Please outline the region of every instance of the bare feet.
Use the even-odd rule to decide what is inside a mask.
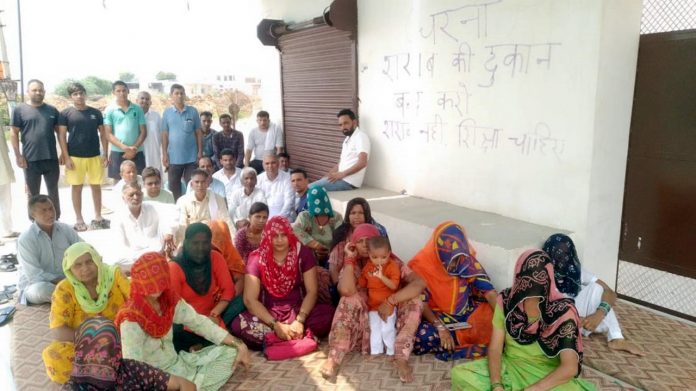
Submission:
[[[402,383],[410,383],[414,381],[412,370],[407,361],[402,359],[394,359],[394,363],[397,369],[399,377]]]
[[[609,349],[616,350],[625,351],[629,353],[633,354],[637,356],[645,356],[645,352],[641,350],[635,345],[629,342],[624,339],[615,339],[608,342]]]
[[[331,359],[327,359],[323,366],[320,368],[320,372],[322,376],[325,380],[329,380],[334,379],[337,375],[338,369],[338,365]]]
[[[202,349],[203,347],[203,345],[201,344],[195,344],[191,346],[190,345],[189,352],[194,353]]]

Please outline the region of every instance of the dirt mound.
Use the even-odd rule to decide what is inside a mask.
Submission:
[[[240,91],[236,90],[229,90],[209,94],[188,96],[187,104],[195,107],[199,112],[206,111],[211,111],[216,119],[220,115],[228,112],[228,108],[231,103],[237,103],[240,107],[239,118],[245,118],[251,115],[254,106],[259,108],[259,97],[251,97]],[[172,104],[169,96],[165,94],[160,94],[152,93],[152,109],[161,113],[167,107]],[[102,112],[113,100],[113,96],[90,96],[87,101],[88,105],[96,108]],[[45,102],[56,107],[61,111],[71,105],[70,99],[56,95],[46,95]],[[137,93],[131,93],[129,97],[131,101],[135,102],[137,97]]]

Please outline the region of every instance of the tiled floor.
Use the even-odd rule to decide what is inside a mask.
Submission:
[[[619,267],[618,289],[620,293],[696,316],[696,281],[668,273],[656,271],[625,262],[620,262]],[[12,187],[14,204],[12,210],[15,231],[24,231],[29,225],[24,204],[26,199],[23,190],[23,173],[16,171],[17,182]],[[10,357],[7,349],[0,349],[0,390],[12,391],[15,389],[10,367]],[[65,186],[60,189],[63,208],[62,222],[74,224],[74,215],[70,202],[70,190]],[[105,231],[80,234],[86,239],[92,242],[100,249],[109,247],[109,233]],[[90,193],[86,188],[83,193],[83,211],[88,222],[92,217],[91,207],[92,203]],[[236,379],[235,385],[243,389],[253,388],[260,389],[250,376]],[[0,273],[0,286],[16,283],[17,273]],[[0,346],[10,346],[10,327],[1,327],[0,332]],[[15,252],[15,243],[11,241],[0,247],[0,254]],[[591,373],[587,376],[595,376],[601,381],[613,384],[609,389],[628,389],[621,385],[617,385],[595,373]],[[337,389],[342,388],[326,383],[318,384],[318,380],[313,384],[322,389]],[[695,357],[696,351],[689,350],[682,352],[687,357]],[[105,200],[113,199],[109,190],[105,190]],[[434,383],[443,385],[442,378]],[[659,340],[654,345],[659,348]],[[664,389],[680,389],[676,388],[665,387]],[[612,362],[613,358],[609,358],[607,362]],[[282,382],[273,384],[282,386]],[[643,371],[638,366],[636,371]],[[107,200],[106,205],[112,207]],[[637,362],[641,360],[627,360]],[[654,385],[659,383],[645,383]],[[346,378],[344,382],[350,381]]]

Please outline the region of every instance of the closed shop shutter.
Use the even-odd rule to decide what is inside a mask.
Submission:
[[[342,108],[352,108],[357,114],[357,85],[356,44],[351,38],[351,33],[326,26],[321,26],[282,35],[277,42],[281,52],[281,67],[284,129],[286,142],[286,148],[291,157],[292,168],[304,168],[312,181],[325,175],[332,166],[338,163],[342,144],[344,137],[338,128],[336,114]]]

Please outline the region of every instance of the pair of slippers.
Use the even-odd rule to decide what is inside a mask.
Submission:
[[[18,261],[16,255],[17,254],[7,254],[0,257],[0,272],[13,272],[17,270]]]
[[[0,304],[4,304],[8,302],[14,297],[14,293],[18,292],[17,291],[17,286],[14,284],[10,285],[5,285],[3,289],[3,290],[0,291]]]
[[[0,308],[0,327],[4,326],[5,325],[10,322],[16,310],[15,305],[11,305],[6,307]]]
[[[93,230],[106,229],[110,229],[110,220],[106,219],[102,219],[100,220],[92,220],[89,226],[83,222],[77,222],[73,227],[74,230],[78,232],[83,232],[89,229]]]

